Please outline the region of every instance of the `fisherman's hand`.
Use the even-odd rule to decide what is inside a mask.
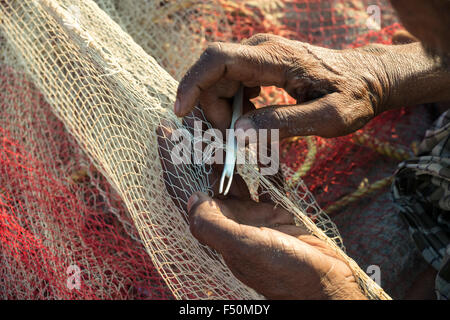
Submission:
[[[280,137],[315,135],[326,137],[334,137],[350,133],[362,127],[375,116],[390,108],[400,107],[410,103],[423,103],[433,100],[445,99],[448,94],[449,73],[437,72],[430,58],[426,56],[419,43],[397,46],[373,45],[361,48],[344,50],[333,50],[314,46],[304,43],[266,34],[262,34],[251,37],[242,44],[222,43],[215,43],[209,46],[180,82],[175,105],[175,113],[179,116],[187,115],[198,102],[213,126],[223,131],[231,124],[231,101],[241,82],[245,87],[244,115],[237,121],[235,128],[280,129]],[[269,106],[255,110],[250,100],[259,95],[260,87],[273,85],[282,88],[298,101],[296,105],[282,106]]]
[[[202,193],[192,193],[194,188],[190,174],[189,165],[175,165],[171,159],[170,151],[174,146],[172,139],[173,129],[168,123],[157,129],[159,156],[163,170],[163,178],[168,192],[175,204],[181,209],[181,213],[188,213],[187,219],[192,233],[201,243],[218,251],[223,257],[226,263],[237,278],[267,298],[278,299],[361,299],[365,298],[360,291],[348,265],[334,254],[333,250],[320,240],[310,234],[303,228],[296,226],[292,214],[282,208],[276,207],[267,189],[261,186],[258,191],[259,202],[252,201],[246,184],[240,175],[235,174],[228,197],[221,195],[212,199]],[[221,173],[221,167],[214,167],[204,177],[212,183],[211,190],[215,195],[218,191],[217,182]],[[284,179],[280,171],[276,175],[266,177],[272,185],[279,185]],[[186,126],[190,127],[187,117],[185,118]]]
[[[273,203],[255,202],[251,200],[225,199],[220,200],[211,198],[203,193],[195,193],[189,198],[188,206],[190,229],[193,234],[201,243],[214,249],[222,255],[225,262],[236,277],[244,283],[269,299],[365,299],[359,288],[351,271],[347,264],[342,260],[322,241],[311,235],[304,229],[295,225],[292,215],[281,208],[274,208]]]

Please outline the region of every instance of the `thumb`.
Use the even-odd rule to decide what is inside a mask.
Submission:
[[[270,106],[254,110],[245,114],[239,118],[235,125],[235,129],[241,129],[245,131],[249,129],[279,129],[279,139],[295,136],[306,136],[315,135],[329,138],[344,135],[355,131],[364,125],[370,117],[362,111],[369,109],[364,106],[359,107],[353,103],[349,103],[350,99],[345,97],[339,93],[332,93],[321,98],[303,103],[299,105],[275,106]]]
[[[193,235],[199,242],[212,248],[223,254],[223,253],[236,247],[237,240],[248,236],[247,226],[239,224],[232,220],[225,217],[220,208],[218,202],[214,199],[201,192],[196,192],[190,197],[187,205],[189,216],[190,230]]]

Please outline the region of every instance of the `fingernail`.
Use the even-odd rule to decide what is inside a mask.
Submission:
[[[242,129],[244,132],[250,129],[255,129],[255,128],[252,121],[251,120],[247,118],[242,118],[244,119],[240,119],[236,122],[235,129],[235,130],[240,129]]]
[[[181,110],[180,102],[177,98],[174,106],[174,111],[177,116],[179,114]]]
[[[195,193],[188,199],[187,208],[188,212],[190,212],[191,208],[199,201],[199,197]]]

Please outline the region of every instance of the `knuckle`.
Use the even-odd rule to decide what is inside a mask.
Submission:
[[[183,95],[187,90],[187,84],[189,80],[188,78],[189,72],[187,72],[183,77],[180,82],[177,89],[177,96],[179,97]]]
[[[359,104],[352,104],[351,107],[342,107],[337,109],[338,116],[335,122],[334,129],[338,135],[344,135],[352,133],[363,127],[373,116],[373,112],[370,112],[363,103]]]
[[[257,45],[264,42],[274,39],[274,36],[270,34],[266,33],[259,33],[255,35],[254,35],[249,38],[244,40],[243,43],[243,44],[250,45]]]
[[[223,58],[225,55],[224,43],[216,42],[214,42],[209,44],[203,53],[200,59],[202,60],[217,59]]]
[[[268,107],[260,110],[256,113],[251,116],[252,121],[258,129],[280,129],[284,133],[295,133],[295,120],[297,116],[296,112],[292,108],[276,106],[274,107]]]
[[[351,120],[351,114],[347,113],[347,108],[334,101],[332,102],[328,101],[322,105],[321,116],[323,120],[327,122],[327,126],[323,126],[320,135],[325,138],[329,138],[341,136],[350,133]]]
[[[204,230],[211,226],[209,222],[211,214],[217,209],[214,204],[203,200],[198,201],[191,209],[189,213],[189,225],[191,233],[198,239],[200,240],[200,237],[205,234]]]
[[[276,124],[279,128],[284,128],[287,132],[291,133],[291,132],[295,131],[294,120],[295,116],[296,116],[294,111],[290,108],[286,108],[280,107],[278,108],[274,108],[273,112],[274,120]]]

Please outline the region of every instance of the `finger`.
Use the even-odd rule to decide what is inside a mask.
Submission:
[[[266,33],[259,33],[247,39],[244,39],[241,43],[246,45],[250,45],[254,46],[262,44],[268,41],[281,42],[287,42],[291,40],[289,40],[280,36]]]
[[[188,203],[189,220],[191,233],[199,242],[212,248],[223,254],[238,248],[241,240],[244,238],[250,238],[251,232],[250,226],[240,225],[236,222],[224,216],[216,200],[212,199],[203,193],[197,192],[190,197]]]
[[[209,91],[204,94],[203,93],[200,99],[200,105],[206,117],[213,127],[219,129],[225,136],[226,131],[229,127],[231,123],[232,114],[232,110],[231,106],[230,99],[218,97],[214,92]]]
[[[206,117],[213,127],[219,129],[224,134],[226,129],[230,126],[232,114],[232,110],[231,106],[233,98],[237,91],[240,85],[240,83],[236,81],[229,81],[225,79],[221,79],[209,89],[203,91],[199,98],[200,105]]]
[[[175,105],[175,113],[179,116],[183,116],[189,112],[196,105],[201,93],[216,84],[220,79],[225,78],[232,81],[238,81],[249,87],[274,85],[282,87],[285,81],[285,76],[284,67],[273,59],[273,52],[269,52],[268,49],[262,46],[254,46],[226,43],[214,43],[208,47],[197,62],[193,65],[180,82],[177,93],[177,97]]]
[[[224,261],[237,278],[263,294],[272,292],[278,286],[284,287],[277,278],[273,282],[266,272],[272,272],[276,274],[282,274],[289,270],[296,270],[307,279],[317,277],[317,270],[310,267],[309,263],[305,263],[309,258],[321,257],[314,248],[301,241],[295,237],[277,230],[269,228],[259,228],[238,223],[224,216],[221,208],[217,201],[202,193],[196,193],[189,200],[188,206],[189,212],[190,229],[193,235],[201,243],[208,246],[222,254]],[[283,228],[289,232],[300,237],[313,237],[302,233],[301,229]],[[310,263],[314,266],[317,261]]]
[[[214,199],[201,192],[196,192],[189,198],[188,205],[190,229],[193,236],[203,244],[208,246],[216,250],[225,256],[242,255],[247,249],[252,248],[251,252],[247,252],[247,255],[253,255],[260,256],[257,251],[265,247],[270,239],[267,235],[270,229],[260,225],[252,225],[242,224],[225,216],[224,211],[229,211],[245,209],[251,216],[257,216],[258,210],[260,215],[267,213],[267,224],[281,224],[288,221],[292,222],[287,214],[280,211],[272,217],[269,211],[275,209],[267,207],[267,204],[259,205],[253,202],[254,208],[249,212],[250,206],[240,201],[229,201],[225,202]],[[296,237],[309,233],[299,227],[294,228],[282,228],[279,226],[274,226],[274,230],[278,229],[287,231],[287,235],[293,234]],[[243,214],[240,219],[248,220]]]
[[[316,250],[297,238],[277,230],[263,227],[261,228],[237,223],[224,215],[217,201],[201,193],[196,193],[189,200],[189,218],[191,234],[202,244],[208,246],[221,254],[225,262],[236,277],[246,284],[264,294],[273,291],[273,287],[280,286],[280,279],[285,277],[276,277],[276,281],[271,281],[268,272],[272,272],[279,275],[284,273],[288,270],[296,270],[307,279],[317,279],[317,273],[315,269],[310,267],[309,263],[304,263],[309,259],[313,259],[318,256]],[[294,234],[300,234],[299,229],[294,232],[290,229],[289,231]],[[293,274],[284,274],[288,277]],[[315,260],[311,265],[315,265]]]
[[[273,227],[279,225],[294,225],[294,216],[284,209],[276,206],[272,203],[267,203],[257,202],[250,200],[242,200],[231,198],[232,199],[217,200],[217,204],[225,216],[241,224],[249,225],[257,227]]]
[[[415,42],[420,41],[406,30],[400,30],[396,32],[395,32],[392,38],[392,43],[396,45],[401,44],[406,44]]]
[[[262,129],[279,129],[279,139],[295,136],[305,136],[316,135],[324,137],[335,137],[345,135],[355,131],[359,129],[373,117],[373,111],[370,106],[369,102],[362,101],[354,102],[349,98],[339,93],[332,93],[322,98],[307,102],[300,105],[272,106],[257,109],[240,117],[236,123],[235,129],[241,129],[244,131],[251,129],[255,130]]]
[[[278,226],[273,226],[272,229],[276,230],[281,232],[292,236],[298,238],[305,235],[311,235],[311,234],[304,226],[290,225],[282,225]],[[301,237],[299,240],[302,239]]]
[[[203,92],[199,99],[199,103],[205,116],[214,128],[219,129],[224,134],[231,124],[232,110],[232,99],[233,95],[229,95],[224,89],[217,87]],[[255,109],[254,105],[249,100],[258,96],[260,92],[260,87],[255,87],[249,88],[245,87],[244,90],[243,112],[248,112]],[[238,86],[233,86],[234,94],[237,90]]]
[[[182,118],[182,122],[183,126],[193,135],[194,135],[197,124],[197,128],[202,130],[202,133],[205,128],[206,120],[207,122],[206,117],[202,109],[198,106],[196,106],[191,113]]]

